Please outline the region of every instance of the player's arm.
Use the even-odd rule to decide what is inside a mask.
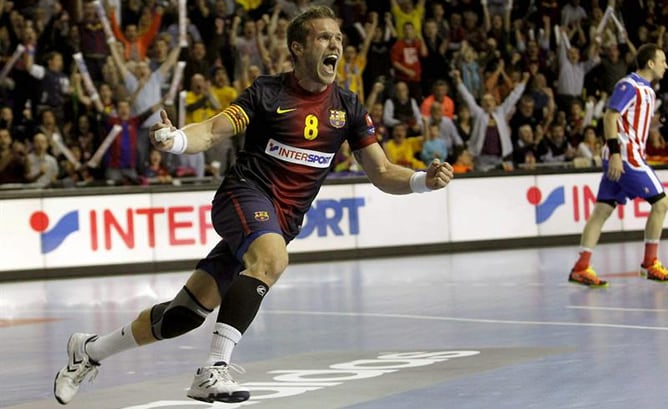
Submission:
[[[177,154],[187,153],[191,154],[205,151],[227,138],[244,131],[248,124],[248,118],[241,108],[235,105],[231,105],[227,109],[208,119],[200,122],[189,124],[180,129],[174,128],[165,111],[161,111],[161,123],[156,124],[151,128],[150,139],[154,146],[160,150]]]
[[[604,115],[604,134],[606,139],[606,143],[610,140],[618,141],[618,134],[617,123],[620,113],[612,109],[608,108]]]
[[[612,109],[608,108],[604,115],[604,131],[605,141],[610,153],[609,158],[607,175],[610,180],[617,181],[620,177],[624,170],[621,158],[619,142],[618,136],[617,121],[620,116],[620,113]]]
[[[372,183],[381,190],[390,194],[407,194],[417,192],[424,192],[443,188],[449,183],[453,176],[452,167],[447,163],[441,163],[437,160],[433,161],[426,171],[417,171],[394,164],[390,162],[379,144],[374,143],[354,152],[356,160],[364,170]]]

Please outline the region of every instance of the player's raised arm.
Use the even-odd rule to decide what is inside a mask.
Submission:
[[[390,162],[379,144],[374,143],[359,150],[355,151],[355,157],[366,173],[371,182],[382,191],[392,194],[400,194],[421,193],[444,188],[454,176],[453,170],[450,164],[434,160],[425,171],[416,171]]]
[[[227,138],[244,131],[248,123],[248,118],[241,108],[235,105],[231,106],[209,119],[200,122],[189,124],[179,129],[173,126],[165,111],[161,111],[161,122],[152,126],[149,136],[152,144],[158,149],[162,151],[178,154],[186,153],[191,154],[205,151]]]

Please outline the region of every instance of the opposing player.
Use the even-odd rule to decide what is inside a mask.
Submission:
[[[81,382],[96,371],[100,361],[118,352],[163,339],[177,337],[201,325],[209,313],[220,305],[207,362],[197,372],[187,396],[201,401],[242,402],[250,397],[249,391],[234,381],[228,372],[233,349],[254,319],[264,297],[288,266],[287,244],[298,234],[304,217],[331,167],[334,156],[343,142],[347,140],[371,182],[383,191],[392,194],[407,194],[444,188],[453,176],[451,165],[434,160],[426,171],[416,172],[390,163],[376,141],[373,123],[357,96],[334,85],[337,64],[342,54],[342,35],[332,10],[326,7],[314,7],[295,18],[288,27],[288,42],[295,66],[294,71],[276,76],[258,78],[231,106],[209,120],[175,129],[163,111],[161,123],[152,128],[151,141],[161,150],[179,154],[200,152],[240,132],[246,132],[244,149],[234,166],[228,171],[213,200],[211,214],[214,227],[224,239],[201,261],[183,288],[173,300],[156,305],[144,311],[129,325],[104,336],[76,333],[71,336],[67,348],[70,363],[57,374],[54,387],[55,396],[60,403],[68,403],[75,395]]]
[[[593,212],[582,233],[579,257],[569,276],[569,281],[593,287],[607,286],[607,281],[599,279],[590,264],[592,251],[599,239],[603,224],[609,218],[617,204],[624,204],[627,199],[642,198],[652,206],[646,223],[644,235],[644,257],[639,271],[649,279],[659,281],[668,281],[668,272],[658,259],[658,247],[668,203],[662,184],[651,167],[646,163],[644,152],[651,122],[656,106],[656,96],[651,83],[662,78],[666,70],[666,57],[663,50],[654,44],[645,44],[638,49],[636,56],[637,70],[620,80],[617,84],[607,104],[607,110],[604,117],[604,129],[606,144],[603,150],[603,172]]]

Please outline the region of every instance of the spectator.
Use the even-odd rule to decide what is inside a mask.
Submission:
[[[602,138],[597,132],[595,127],[591,125],[587,125],[584,129],[582,142],[578,144],[575,155],[575,158],[582,158],[590,161],[590,166],[601,164],[601,151],[603,143]]]
[[[210,66],[211,65],[207,59],[206,47],[204,43],[200,42],[196,42],[192,44],[186,63],[183,74],[183,88],[190,89],[191,86],[190,81],[195,74],[200,74],[207,77],[209,72]]]
[[[537,149],[538,141],[535,140],[533,128],[529,124],[520,125],[518,132],[518,139],[513,149],[513,160],[515,168],[534,169],[537,161]]]
[[[541,140],[538,147],[538,156],[540,161],[544,163],[557,163],[561,164],[567,161],[571,161],[575,155],[575,150],[569,143],[566,137],[564,126],[558,123],[553,123],[546,137]]]
[[[600,61],[600,63],[592,72],[593,76],[596,80],[597,88],[608,95],[611,94],[617,81],[629,72],[629,66],[624,59],[621,58],[620,47],[616,44],[611,44],[604,48],[604,54]],[[635,54],[635,46],[632,50],[632,53]]]
[[[483,84],[480,72],[480,68],[477,61],[478,55],[476,51],[467,41],[462,43],[462,47],[458,55],[457,61],[455,65],[460,73],[462,82],[474,99],[478,100],[482,97],[483,91]]]
[[[103,112],[107,114],[112,115],[116,114],[115,99],[114,101],[113,92],[111,88],[108,84],[101,84],[98,91],[100,96],[100,101],[103,108]]]
[[[201,34],[201,40],[205,39],[208,48],[206,52],[209,61],[214,64],[224,66],[229,76],[234,72],[234,51],[231,46],[230,41],[231,29],[233,25],[232,14],[235,8],[229,8],[225,0],[215,0],[213,8],[210,8],[210,2],[203,0],[197,0],[194,7],[189,10],[188,15],[194,26],[198,28]],[[178,29],[178,25],[175,25],[175,29]]]
[[[590,124],[585,123],[585,112],[583,102],[579,99],[573,99],[570,104],[570,108],[567,115],[567,119],[566,136],[569,142],[573,146],[577,146],[582,140],[585,126]]]
[[[267,48],[272,61],[277,61],[285,56],[289,55],[289,50],[287,44],[287,29],[289,22],[285,17],[280,16],[281,10],[279,3],[274,8],[271,18],[267,27],[267,35],[268,43]],[[279,66],[276,71],[280,71]]]
[[[172,177],[166,166],[164,166],[162,153],[156,149],[151,149],[149,156],[149,162],[144,172],[144,176],[147,180],[149,184],[168,184],[172,183]]]
[[[443,116],[452,119],[454,116],[454,103],[448,94],[449,89],[448,84],[445,80],[440,79],[433,84],[432,93],[423,100],[420,107],[421,113],[422,116],[428,118],[431,116],[431,108],[434,102],[438,102],[440,106]]]
[[[466,31],[462,23],[462,16],[459,12],[454,12],[450,14],[450,22],[449,24],[450,28],[447,39],[448,45],[448,49],[451,54],[459,51],[463,43],[466,39]]]
[[[224,67],[215,67],[211,87],[211,91],[220,105],[220,110],[227,108],[233,100],[237,98],[238,92],[230,83],[229,77]]]
[[[45,67],[34,63],[30,54],[26,60],[26,68],[31,75],[39,81],[39,87],[42,91],[38,106],[38,111],[42,111],[48,109],[54,114],[57,122],[61,124],[65,123],[65,104],[72,91],[69,79],[67,75],[63,73],[63,59],[61,54],[57,52],[52,52],[47,55],[47,66]]]
[[[425,163],[417,159],[417,155],[421,152],[423,139],[422,137],[407,138],[407,126],[403,123],[397,123],[392,129],[392,138],[383,145],[385,151],[390,162],[412,169],[422,169],[426,168]]]
[[[221,110],[221,105],[215,95],[212,91],[210,82],[200,74],[195,74],[191,81],[191,88],[186,94],[185,102],[186,114],[185,124],[201,122],[213,116]],[[189,155],[181,155],[176,158],[179,162],[179,176],[189,176],[204,177],[204,172],[205,164],[210,163],[215,159],[223,161],[224,166],[221,170],[226,170],[227,166],[233,162],[235,156],[234,149],[232,138],[227,138],[224,142],[211,148],[211,152],[201,152],[197,154]]]
[[[435,19],[431,18],[425,22],[423,40],[426,50],[426,55],[420,57],[422,70],[422,94],[426,95],[433,90],[433,86],[437,81],[441,81],[444,77],[444,67],[449,66],[446,57],[447,48],[448,44],[443,35],[439,34],[439,28]]]
[[[149,62],[149,68],[152,73],[157,70],[169,59],[170,43],[167,35],[159,35],[152,44]],[[170,69],[167,73],[161,86],[161,95],[166,95],[170,87],[173,72]]]
[[[344,141],[336,155],[334,159],[334,165],[333,172],[356,172],[360,171],[360,167],[356,161],[352,153],[349,145],[347,141]]]
[[[90,118],[86,114],[82,114],[77,119],[70,134],[70,139],[81,151],[81,161],[86,162],[92,158],[92,156],[97,148],[97,133],[93,131]]]
[[[599,42],[605,48],[613,45],[617,45],[617,39],[615,33],[616,28],[613,20],[608,18],[607,24],[603,27],[603,31],[599,34],[598,28],[604,16],[604,12],[599,6],[593,6],[591,12],[589,22],[589,42]]]
[[[568,110],[571,101],[575,98],[581,98],[584,85],[584,80],[586,73],[593,69],[600,61],[598,54],[598,43],[593,43],[589,51],[589,58],[585,61],[580,61],[580,52],[579,48],[571,46],[568,37],[567,31],[563,26],[561,29],[561,37],[558,47],[558,60],[559,66],[557,86],[557,104],[560,110]]]
[[[267,72],[258,45],[258,34],[255,21],[249,20],[244,21],[242,35],[238,36],[239,27],[242,21],[239,16],[235,16],[234,19],[230,37],[230,44],[237,51],[236,62],[241,61],[241,57],[248,57],[250,66],[255,66],[259,68],[261,73]],[[235,73],[235,79],[241,76],[240,66],[237,62],[237,70]]]
[[[12,109],[9,107],[5,106],[0,109],[0,129],[8,129],[14,141],[26,141],[29,133],[35,128],[35,126],[30,117],[25,115],[19,116],[20,120],[17,121]]]
[[[466,146],[459,146],[454,149],[453,155],[454,159],[452,165],[454,173],[458,174],[467,173],[475,170],[475,166],[473,156],[470,151]]]
[[[437,30],[437,34],[445,41],[447,50],[448,43],[447,41],[449,29],[449,24],[446,18],[446,14],[444,4],[437,2],[431,2],[431,20],[436,24]]]
[[[481,24],[480,17],[481,13],[470,9],[462,12],[463,20],[463,26],[466,34],[465,38],[469,45],[473,45],[484,44],[487,38],[484,28],[483,24]]]
[[[117,116],[110,116],[102,113],[102,108],[98,103],[97,107],[103,118],[109,131],[115,125],[121,126],[121,132],[115,139],[104,156],[105,174],[105,178],[115,184],[125,185],[130,184],[139,184],[139,178],[138,174],[140,155],[138,148],[139,140],[141,136],[140,128],[142,123],[159,109],[160,105],[156,105],[137,116],[132,116],[130,101],[126,99],[117,102]]]
[[[76,0],[78,21],[78,26],[80,37],[81,51],[92,79],[98,84],[103,78],[103,68],[109,55],[109,49],[105,32],[97,14],[94,2],[81,0]]]
[[[28,172],[28,165],[26,159],[25,153],[14,148],[12,137],[10,131],[3,127],[0,131],[0,185],[5,184],[13,184],[26,183],[27,181],[26,177]]]
[[[25,49],[21,59],[19,58],[12,71],[12,77],[14,81],[14,90],[22,90],[22,92],[15,92],[12,94],[13,102],[13,113],[14,117],[21,118],[23,110],[27,108],[31,111],[31,118],[37,117],[37,108],[40,98],[40,88],[36,86],[35,82],[29,71],[31,62],[35,57],[37,50],[37,36],[32,26],[27,23],[22,29],[21,38],[21,42]]]
[[[409,95],[409,88],[405,82],[400,81],[396,84],[394,97],[387,99],[384,104],[383,123],[387,126],[391,128],[400,123],[403,123],[409,126],[409,135],[413,136],[422,134],[422,123],[420,111],[416,100]]]
[[[485,69],[484,84],[485,91],[493,96],[497,104],[500,104],[514,88],[514,84],[512,80],[505,71],[505,63],[503,59],[497,59],[495,67],[488,67]]]
[[[143,60],[134,64],[134,73],[130,70],[120,54],[118,48],[112,43],[111,49],[113,59],[128,92],[133,114],[136,117],[143,117],[142,113],[151,111],[153,106],[162,102],[162,84],[172,69],[176,64],[180,51],[178,47],[173,48],[166,59],[157,70],[151,71],[148,60]],[[149,115],[141,125],[136,147],[138,156],[137,161],[138,169],[141,173],[148,160],[149,142],[148,134],[150,126],[159,121],[159,114],[156,110]]]
[[[191,86],[190,90],[186,92],[185,103],[186,115],[185,120],[185,124],[204,121],[217,113],[221,110],[221,105],[215,95],[212,91],[210,82],[205,77],[200,74],[195,74],[190,82]]]
[[[524,94],[520,99],[516,109],[509,122],[512,134],[513,143],[517,143],[519,139],[519,129],[524,125],[529,125],[534,131],[539,124],[544,124],[544,119],[542,111],[535,108],[535,103],[532,96],[529,94]]]
[[[580,4],[580,0],[570,0],[561,8],[561,26],[569,26],[582,24],[588,17],[587,13],[584,8]]]
[[[473,128],[473,119],[469,107],[464,103],[458,105],[457,111],[457,115],[455,119],[455,124],[457,131],[464,143],[468,143],[470,139]]]
[[[67,158],[62,157],[59,163],[60,174],[58,180],[60,186],[68,188],[85,185],[92,183],[94,180],[93,174],[83,160],[81,148],[76,144],[72,144],[67,147],[70,151],[75,162],[70,162]]]
[[[448,153],[452,153],[455,146],[464,145],[464,143],[453,121],[449,118],[443,115],[441,105],[439,102],[434,102],[431,107],[431,116],[427,119],[425,119],[425,123],[424,130],[431,126],[436,126],[438,131],[438,136],[445,144]],[[429,163],[430,161],[424,162]]]
[[[59,173],[59,168],[56,159],[47,152],[49,145],[49,141],[43,133],[39,132],[33,136],[32,152],[29,153],[27,157],[28,169],[27,182],[36,187],[49,187],[56,181]]]
[[[397,38],[400,40],[406,38],[407,34],[405,24],[410,24],[415,33],[422,33],[422,22],[424,17],[426,0],[418,0],[416,5],[412,0],[391,0],[391,12],[396,23],[397,33]]]
[[[373,122],[377,140],[381,145],[390,138],[388,127],[385,124],[383,118],[384,104],[379,98],[384,89],[384,84],[380,81],[375,83],[365,102],[365,106]]]
[[[126,61],[134,61],[139,62],[144,60],[147,56],[147,52],[150,46],[157,34],[161,24],[163,10],[159,5],[152,14],[150,18],[150,25],[146,31],[141,32],[137,24],[131,23],[126,23],[123,31],[116,18],[115,8],[110,6],[109,19],[115,37],[123,46],[123,56]]]
[[[395,73],[395,80],[402,81],[409,87],[411,97],[419,101],[422,99],[421,78],[421,68],[420,57],[425,57],[427,54],[427,50],[422,40],[417,37],[416,31],[411,22],[406,22],[404,28],[404,37],[397,40],[391,48],[390,57]]]
[[[358,95],[361,101],[364,102],[365,98],[363,80],[363,73],[366,66],[369,47],[378,22],[378,17],[377,13],[370,13],[371,22],[366,27],[366,35],[362,44],[358,51],[356,46],[349,44],[345,47],[342,57],[337,66],[337,82],[342,88],[347,89]]]
[[[507,169],[508,161],[512,161],[512,155],[513,146],[511,138],[511,132],[507,117],[525,90],[529,77],[529,73],[524,73],[522,80],[501,104],[497,106],[493,96],[489,94],[484,95],[479,106],[474,98],[462,81],[459,71],[454,72],[458,91],[471,111],[474,123],[468,146],[475,159],[475,168],[484,171],[503,166]]]
[[[434,123],[426,127],[425,137],[420,154],[420,158],[423,163],[430,163],[434,159],[439,159],[440,162],[445,162],[448,157],[449,152],[445,141],[440,136],[440,128],[438,124]]]
[[[511,31],[511,22],[512,0],[500,0],[495,3],[488,4],[488,0],[482,0],[484,28],[488,40],[493,39],[500,49],[505,51],[509,45],[509,35]]]
[[[543,124],[546,125],[553,120],[555,112],[556,106],[553,89],[548,84],[545,75],[541,73],[536,73],[533,77],[530,88],[526,93],[530,95],[534,102],[534,110],[542,112]]]
[[[64,141],[65,134],[58,125],[59,123],[54,113],[49,109],[45,109],[40,114],[40,120],[37,129],[37,131],[44,135],[47,139],[49,145],[46,149],[55,156],[58,156],[62,153],[55,143],[58,140]]]
[[[372,85],[379,81],[383,83],[386,88],[390,86],[390,78],[392,78],[390,52],[393,43],[396,36],[396,32],[393,25],[392,18],[390,13],[386,13],[384,27],[377,26],[373,32],[371,41],[367,55],[367,64],[363,73],[363,82],[365,87],[364,91],[365,95],[369,95]]]

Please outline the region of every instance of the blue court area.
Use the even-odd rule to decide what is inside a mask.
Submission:
[[[668,397],[665,381],[668,370],[668,287],[637,276],[642,243],[600,245],[593,258],[600,275],[612,281],[609,288],[593,290],[567,283],[567,275],[578,247],[542,248],[291,265],[268,295],[257,318],[233,356],[246,372],[236,378],[251,389],[253,397],[244,404],[207,404],[185,398],[194,371],[207,358],[214,313],[202,328],[185,336],[117,355],[103,362],[95,383],[83,383],[80,393],[67,408],[106,409],[204,408],[383,409],[394,408],[455,409],[665,408]],[[43,409],[62,407],[52,398],[52,380],[66,361],[65,345],[71,331],[104,333],[119,328],[145,307],[171,298],[185,282],[188,272],[10,283],[0,284],[0,360],[0,408]]]

